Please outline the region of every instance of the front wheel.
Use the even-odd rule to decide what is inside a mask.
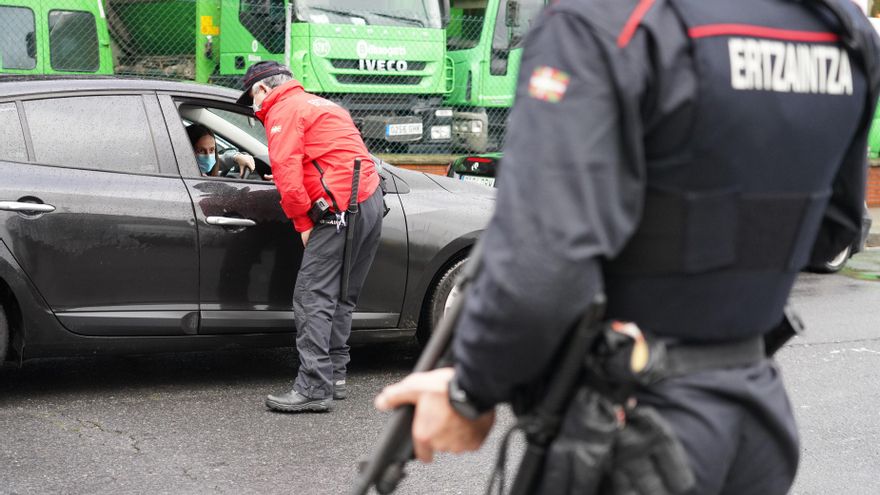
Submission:
[[[450,308],[459,294],[459,289],[455,284],[461,271],[467,262],[466,258],[456,262],[444,272],[442,276],[438,279],[433,288],[431,297],[423,311],[420,327],[417,333],[417,338],[420,345],[425,346],[434,330],[442,317]]]
[[[835,273],[839,271],[843,268],[850,257],[852,252],[852,246],[848,246],[831,260],[826,263],[811,267],[811,271],[818,273]]]

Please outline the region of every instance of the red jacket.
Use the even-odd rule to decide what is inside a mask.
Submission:
[[[297,231],[302,232],[312,228],[313,224],[307,214],[313,203],[323,196],[331,206],[336,201],[340,209],[346,209],[349,203],[354,163],[355,158],[362,158],[358,203],[367,199],[378,187],[379,179],[375,166],[358,130],[345,109],[323,98],[305,92],[301,84],[294,80],[272,90],[262,104],[261,110],[255,115],[263,121],[267,133],[272,174],[281,196],[281,205],[287,216],[291,218]],[[312,162],[316,160],[324,174],[324,182],[334,198],[327,195],[320,181],[320,172]]]

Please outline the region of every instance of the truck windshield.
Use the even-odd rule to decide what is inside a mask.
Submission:
[[[296,16],[299,21],[317,24],[321,23],[423,27],[437,29],[441,28],[441,17],[439,3],[435,0],[379,0],[368,2],[361,0],[305,0],[295,2]]]
[[[479,8],[454,9],[451,14],[449,23],[447,27],[447,45],[449,50],[459,50],[472,48],[478,45],[480,41],[482,33],[484,21],[486,16],[486,9],[485,5]]]
[[[500,1],[492,46],[493,50],[509,50],[520,48],[531,25],[546,5],[546,0],[521,0],[517,2],[507,1]],[[516,4],[518,9],[508,16],[508,10],[509,4]]]

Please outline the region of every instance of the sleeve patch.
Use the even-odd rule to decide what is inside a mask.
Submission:
[[[566,93],[570,78],[569,74],[563,71],[547,66],[539,66],[533,72],[529,81],[529,95],[533,98],[553,103],[557,103],[561,101]]]

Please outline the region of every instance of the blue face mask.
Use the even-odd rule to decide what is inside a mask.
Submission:
[[[202,173],[208,174],[214,167],[216,163],[216,156],[213,154],[205,155],[201,154],[197,154],[196,157],[197,162]]]

